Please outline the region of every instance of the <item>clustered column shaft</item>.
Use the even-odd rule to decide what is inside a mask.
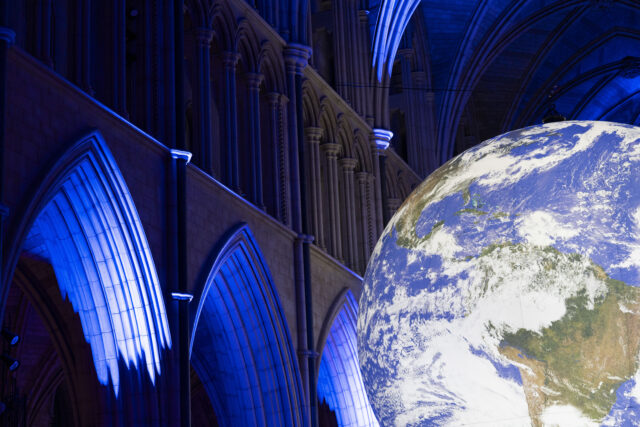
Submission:
[[[261,144],[260,111],[260,86],[263,80],[263,75],[256,73],[249,73],[246,75],[248,88],[249,114],[249,136],[250,158],[250,163],[252,171],[251,177],[250,190],[251,199],[256,206],[260,208],[264,208],[262,181],[262,161]]]
[[[309,173],[310,185],[310,192],[312,211],[312,230],[316,239],[316,245],[326,250],[323,226],[322,180],[320,167],[320,143],[324,130],[318,127],[306,127],[305,132],[306,138],[309,144],[309,157],[310,169]]]
[[[330,248],[332,255],[339,260],[343,260],[342,250],[340,218],[340,206],[338,180],[337,158],[340,148],[340,144],[330,143],[325,143],[321,145],[326,157],[326,162],[329,208]]]
[[[225,177],[225,183],[238,193],[240,192],[239,177],[238,155],[237,134],[237,112],[236,89],[236,66],[240,55],[236,52],[225,51],[223,55],[224,76],[225,82],[224,86],[225,90],[224,103],[225,107],[225,137],[226,147],[225,158],[226,162]]]
[[[209,28],[198,28],[195,33],[197,44],[196,48],[197,68],[197,84],[198,90],[194,93],[198,107],[197,112],[196,131],[197,145],[199,149],[200,164],[203,170],[209,174],[213,173],[212,160],[211,115],[210,48],[213,35],[213,30]]]
[[[346,217],[344,223],[346,227],[346,242],[345,246],[346,254],[346,259],[349,266],[353,268],[357,268],[356,244],[357,236],[355,221],[355,204],[354,171],[357,164],[357,160],[352,158],[343,158],[339,161],[342,168],[344,181],[343,198],[344,196],[344,209]]]
[[[358,184],[361,213],[361,228],[360,232],[362,236],[362,252],[357,268],[359,272],[364,272],[366,265],[366,261],[371,251],[370,243],[372,239],[371,230],[371,222],[369,213],[371,212],[370,197],[370,174],[366,172],[357,172],[356,179]]]

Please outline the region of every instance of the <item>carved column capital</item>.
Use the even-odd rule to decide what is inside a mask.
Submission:
[[[393,132],[385,129],[378,128],[374,128],[371,136],[371,140],[374,145],[374,148],[383,151],[387,149],[393,136]]]
[[[310,126],[305,128],[305,135],[309,142],[311,143],[315,143],[319,144],[322,137],[324,133],[324,129],[323,129],[319,127],[314,127]]]
[[[6,41],[8,45],[11,45],[15,43],[16,32],[11,29],[6,27],[0,27],[0,40],[2,40]]]
[[[365,184],[369,182],[373,177],[370,173],[362,171],[356,173],[355,176],[358,183]]]
[[[301,44],[291,43],[285,47],[284,52],[285,62],[287,66],[288,71],[293,72],[298,74],[302,74],[303,69],[307,66],[309,58],[310,58],[312,51],[311,47]]]
[[[264,75],[260,73],[247,72],[245,75],[249,89],[252,90],[257,90],[262,83],[264,79]]]
[[[357,159],[345,157],[345,158],[340,159],[339,163],[344,170],[350,172],[352,172],[356,167],[358,163]]]
[[[320,145],[320,148],[324,151],[328,158],[337,158],[337,156],[340,151],[341,147],[339,144],[333,143],[325,143]]]
[[[397,51],[397,55],[403,58],[410,59],[414,54],[414,53],[413,49],[407,48],[402,48],[404,49],[400,49]]]
[[[225,51],[223,52],[222,53],[222,61],[225,68],[230,68],[235,70],[235,68],[240,58],[240,54],[238,52],[232,51]]]
[[[196,41],[200,46],[204,46],[209,47],[215,33],[214,29],[204,27],[196,28],[194,32]]]

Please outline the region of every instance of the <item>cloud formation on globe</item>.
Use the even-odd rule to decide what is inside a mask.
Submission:
[[[450,425],[534,426],[548,425],[639,425],[640,411],[640,128],[607,122],[568,121],[530,127],[493,138],[461,154],[434,172],[413,192],[389,222],[374,251],[367,270],[358,319],[358,347],[361,370],[370,400],[381,425],[415,426]]]

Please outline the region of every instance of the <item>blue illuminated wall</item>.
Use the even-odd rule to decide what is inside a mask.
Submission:
[[[90,344],[98,380],[105,385],[111,383],[117,396],[121,379],[118,364],[119,358],[128,369],[145,370],[153,383],[161,370],[161,350],[172,346],[162,294],[147,241],[129,192],[111,154],[99,134],[94,133],[76,144],[53,169],[38,197],[37,216],[31,227],[23,247],[25,251],[49,260],[55,272],[63,297],[68,299],[79,316],[86,341]]]
[[[361,375],[357,354],[357,338],[356,331],[357,303],[351,292],[347,290],[343,306],[337,314],[332,325],[322,352],[318,376],[318,397],[320,401],[324,400],[335,413],[339,426],[379,426],[368,399]]]
[[[216,250],[215,260],[208,274],[199,302],[192,335],[192,364],[205,388],[215,410],[218,422],[225,426],[247,426],[252,425],[281,426],[293,426],[305,424],[301,410],[304,405],[300,378],[295,355],[286,323],[270,274],[260,251],[247,225],[241,225],[233,230],[220,248]]]

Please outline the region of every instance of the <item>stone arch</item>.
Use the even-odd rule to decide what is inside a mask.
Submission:
[[[340,426],[379,426],[368,399],[360,371],[357,354],[357,345],[356,322],[358,307],[355,297],[348,288],[344,288],[335,300],[323,325],[317,346],[320,357],[317,376],[318,380],[317,386],[319,402],[324,400],[335,413]]]
[[[244,63],[247,72],[257,72],[259,68],[258,63],[258,57],[260,50],[260,44],[255,33],[251,27],[251,25],[247,19],[243,18],[239,22],[235,36],[235,49],[240,55],[240,61]]]
[[[287,192],[284,187],[286,182],[283,175],[286,168],[285,162],[284,119],[283,119],[285,85],[283,62],[279,56],[276,48],[272,42],[264,41],[258,56],[258,71],[263,77],[262,81],[259,86],[260,134],[260,144],[262,167],[262,180],[263,204],[266,212],[282,221],[286,219],[283,205]]]
[[[261,48],[258,58],[258,71],[264,75],[264,84],[267,91],[282,94],[286,93],[285,86],[284,69],[283,62],[280,58],[273,43],[269,42],[264,42]]]
[[[342,147],[342,152],[344,157],[352,158],[354,157],[353,148],[353,142],[354,134],[351,128],[351,126],[345,115],[341,113],[338,115],[337,126],[338,124],[337,137],[337,141]]]
[[[194,315],[191,339],[191,361],[206,389],[221,425],[304,425],[302,386],[292,342],[277,293],[265,261],[251,232],[246,224],[242,223],[230,230],[214,251],[210,268],[204,270],[199,291],[196,295],[197,310]]]
[[[204,28],[211,28],[211,23],[213,6],[213,2],[210,0],[185,0],[185,6],[190,12],[197,27]]]
[[[363,274],[371,251],[370,247],[374,241],[373,230],[373,195],[372,191],[373,181],[371,152],[367,138],[359,129],[356,129],[354,135],[354,143],[353,145],[354,157],[357,161],[355,177],[355,201],[354,201],[356,221],[357,256],[358,263],[356,267],[359,273]]]
[[[331,143],[337,143],[336,139],[338,126],[336,120],[336,115],[334,111],[330,101],[326,97],[322,97],[320,101],[320,113],[318,121],[320,127],[324,128],[324,141]]]
[[[320,106],[317,95],[311,83],[308,80],[303,83],[303,94],[302,98],[303,106],[303,119],[305,127],[318,127],[318,122]]]
[[[215,31],[213,39],[214,51],[216,47],[221,51],[235,51],[235,38],[236,28],[235,21],[227,5],[222,2],[217,2],[211,9],[211,15],[212,27]]]
[[[62,296],[70,301],[80,320],[85,339],[90,346],[98,381],[103,385],[112,384],[115,395],[118,395],[124,370],[146,370],[151,383],[155,384],[157,377],[161,372],[162,352],[171,347],[171,338],[159,281],[143,228],[127,186],[104,140],[98,132],[93,132],[72,146],[54,166],[42,182],[22,216],[23,220],[17,230],[3,280],[4,303],[20,255],[24,250],[49,262],[53,268]],[[133,378],[145,378],[139,374],[131,374]]]
[[[538,114],[546,107],[545,100],[552,88],[557,83],[560,76],[569,75],[572,69],[577,69],[588,57],[606,49],[609,44],[619,39],[634,41],[640,40],[640,31],[621,28],[615,28],[597,37],[561,63],[557,67],[528,99],[525,99],[526,91],[524,84],[521,88],[522,93],[514,103],[516,106],[522,104],[522,112],[514,108],[509,117],[504,121],[514,126],[523,127],[532,121],[536,114]],[[592,87],[601,88],[605,85],[599,80],[609,73],[612,79],[617,71],[624,68],[627,62],[623,60],[613,61],[594,67],[584,67],[572,78],[561,85],[560,90],[553,96],[556,100],[573,89],[589,80],[596,82]],[[585,106],[591,98],[597,94],[597,90],[589,89],[583,98],[574,109],[568,118],[577,118],[581,108]],[[525,82],[530,85],[531,77]]]
[[[359,129],[354,130],[354,139],[353,150],[354,156],[358,161],[358,170],[361,172],[366,172],[371,173],[373,169],[372,166],[371,151],[369,148],[369,142],[366,135]]]

